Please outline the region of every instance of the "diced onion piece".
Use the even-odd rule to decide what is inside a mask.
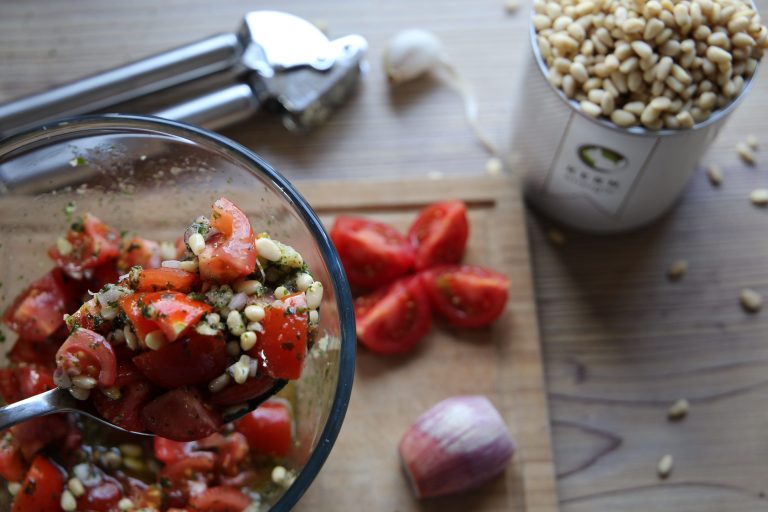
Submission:
[[[404,435],[399,446],[400,458],[417,497],[428,497],[449,494],[476,488],[504,471],[515,450],[515,445],[501,416],[485,396],[456,396],[440,402],[420,416]]]

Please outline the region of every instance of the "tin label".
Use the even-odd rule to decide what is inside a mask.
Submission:
[[[618,215],[629,196],[646,163],[649,159],[658,139],[653,137],[630,136],[616,130],[600,127],[579,115],[574,114],[571,118],[558,150],[558,154],[548,176],[546,188],[548,194],[556,196],[583,196],[596,207],[610,215]]]

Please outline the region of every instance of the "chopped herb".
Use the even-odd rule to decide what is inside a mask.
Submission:
[[[81,156],[77,156],[69,161],[69,165],[73,167],[77,167],[80,166],[88,164],[85,158]]]
[[[85,231],[85,228],[81,218],[80,220],[77,221],[71,224],[70,229],[75,232],[81,233]]]

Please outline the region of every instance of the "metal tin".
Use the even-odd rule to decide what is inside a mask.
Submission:
[[[563,224],[587,231],[601,233],[612,233],[630,230],[655,220],[672,207],[696,169],[699,159],[712,142],[730,114],[748,91],[756,73],[748,80],[739,96],[725,108],[716,112],[707,120],[689,129],[651,131],[641,127],[621,128],[607,120],[591,118],[580,111],[579,106],[548,81],[546,64],[540,54],[536,38],[536,30],[530,22],[530,41],[532,52],[523,81],[519,104],[520,112],[513,125],[512,146],[512,160],[521,171],[524,194],[532,204]]]

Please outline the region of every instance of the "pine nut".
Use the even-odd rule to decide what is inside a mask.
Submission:
[[[268,238],[258,238],[255,243],[256,250],[258,255],[269,261],[275,262],[281,260],[281,251],[275,242]]]
[[[636,124],[636,119],[634,115],[624,110],[614,110],[610,116],[612,121],[617,125],[621,127],[628,127]]]

